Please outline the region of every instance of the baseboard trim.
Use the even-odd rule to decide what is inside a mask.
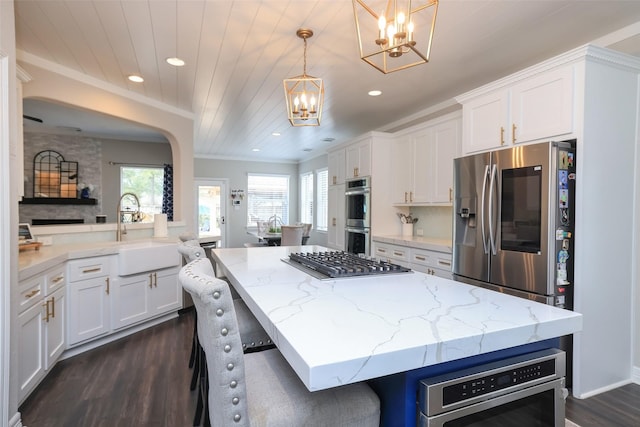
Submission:
[[[21,414],[20,412],[16,412],[13,417],[9,420],[9,427],[24,427],[21,420]]]
[[[632,375],[631,379],[633,383],[638,384],[640,384],[640,367],[634,366],[632,369]]]

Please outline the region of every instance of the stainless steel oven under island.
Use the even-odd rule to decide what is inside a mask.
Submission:
[[[320,279],[288,263],[291,253],[325,252],[329,249],[317,246],[213,249],[212,255],[218,267],[218,274],[226,275],[286,359],[309,390],[314,391],[367,380],[382,398],[382,426],[415,426],[420,411],[416,404],[420,380],[556,347],[559,337],[577,332],[582,328],[582,316],[578,313],[493,291],[418,272],[408,271]]]

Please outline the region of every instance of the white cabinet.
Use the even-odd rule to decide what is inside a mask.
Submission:
[[[345,149],[341,149],[330,152],[328,155],[328,166],[329,184],[330,186],[344,184],[345,176]]]
[[[527,77],[522,77],[512,83],[504,82],[487,91],[474,92],[457,98],[463,105],[463,152],[467,154],[522,143],[553,138],[573,132],[574,92],[574,65],[567,65],[560,68],[550,70]]]
[[[65,348],[65,286],[66,282],[64,266],[58,266],[44,273],[22,281],[18,284],[19,296],[19,302],[17,326],[17,342],[19,358],[17,362],[18,366],[18,399],[21,403],[26,397],[44,377],[46,373],[56,362]]]
[[[365,139],[350,145],[345,149],[346,165],[346,170],[345,175],[346,179],[370,176],[371,174],[371,158],[372,144],[370,136],[365,138]]]
[[[461,119],[458,112],[443,119],[437,119],[399,137],[395,143],[392,158],[392,172],[393,203],[397,205],[450,204],[452,200],[453,159],[460,154],[461,134]]]
[[[374,241],[372,253],[375,258],[403,266],[416,271],[449,279],[452,279],[451,267],[452,257],[451,252],[443,252],[418,248],[402,245],[386,243],[387,242]]]
[[[410,253],[410,259],[411,267],[413,270],[449,279],[453,278],[451,269],[452,265],[452,257],[451,253],[440,252],[421,249],[411,248]]]
[[[346,221],[345,216],[345,184],[328,187],[328,230],[327,243],[328,247],[338,250],[345,250],[345,227]]]
[[[154,317],[180,308],[182,304],[182,292],[178,280],[180,266],[128,276],[119,277],[113,281],[112,328],[115,330],[150,319]]]
[[[68,345],[73,346],[106,334],[110,331],[110,312],[109,314],[111,288],[112,288],[110,275],[112,263],[116,258],[109,256],[103,256],[70,261],[67,266],[69,277],[68,302],[67,306],[68,312]]]

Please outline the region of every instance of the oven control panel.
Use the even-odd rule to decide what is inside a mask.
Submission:
[[[418,410],[427,416],[433,416],[516,392],[560,379],[564,381],[566,369],[566,354],[560,350],[551,348],[507,358],[420,380],[418,386]]]
[[[532,381],[538,379],[555,375],[555,360],[547,360],[545,361],[531,364],[502,372],[496,373],[479,378],[454,384],[443,388],[443,401],[444,405],[448,405],[493,392]]]

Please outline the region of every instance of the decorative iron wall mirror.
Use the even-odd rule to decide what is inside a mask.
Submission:
[[[38,152],[34,158],[34,198],[77,198],[78,170],[78,162],[73,162],[65,161],[62,155],[56,151],[48,150]]]

